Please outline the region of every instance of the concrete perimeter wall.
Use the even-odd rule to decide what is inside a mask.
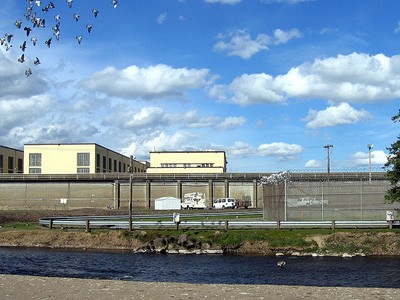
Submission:
[[[182,198],[184,194],[192,192],[201,192],[205,194],[208,207],[212,207],[212,199],[227,197],[250,200],[253,208],[269,208],[272,213],[271,220],[277,217],[281,220],[299,220],[384,219],[386,210],[392,210],[400,206],[395,204],[384,204],[384,195],[390,186],[386,180],[367,181],[363,180],[324,181],[293,181],[287,184],[286,188],[269,186],[264,189],[256,180],[251,181],[231,180],[208,180],[197,182],[193,181],[185,182],[180,180],[172,181],[150,181],[133,182],[133,209],[154,209],[154,200],[159,197],[170,196]],[[130,194],[130,186],[128,181],[102,182],[97,181],[89,182],[80,182],[67,181],[47,182],[34,181],[18,182],[0,182],[0,210],[40,209],[51,210],[59,210],[85,208],[116,209],[128,209]],[[295,204],[297,199],[312,198],[316,201],[309,205],[302,206]]]

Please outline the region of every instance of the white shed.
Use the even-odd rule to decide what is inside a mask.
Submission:
[[[170,196],[166,197],[163,197],[155,199],[155,210],[177,210],[181,209],[181,199],[173,197],[168,197]]]

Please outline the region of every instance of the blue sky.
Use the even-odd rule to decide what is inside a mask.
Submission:
[[[399,136],[399,128],[390,118],[399,111],[400,85],[400,6],[397,0],[309,0],[120,0],[115,9],[111,0],[74,0],[71,8],[62,0],[53,0],[55,7],[46,13],[41,11],[50,1],[41,1],[40,8],[33,2],[37,17],[47,19],[45,28],[34,27],[28,38],[23,28],[34,26],[24,17],[28,1],[5,0],[0,11],[0,37],[13,33],[11,50],[6,50],[5,42],[0,48],[0,144],[21,149],[25,143],[71,143],[94,142],[145,161],[151,150],[226,150],[229,172],[325,171],[327,166],[327,145],[331,145],[331,171],[368,171],[368,144],[374,144],[371,153],[373,171],[380,171],[386,160],[387,149]],[[56,14],[60,15],[60,37],[57,42],[52,30]],[[23,64],[17,60],[23,55],[20,45],[27,40]],[[51,37],[53,41],[49,49],[43,42]],[[19,29],[13,24],[20,18],[23,26]],[[38,37],[36,46],[31,45],[31,37]],[[29,67],[33,74],[26,78],[24,73]],[[92,8],[100,10],[96,19],[92,13]],[[90,34],[85,30],[88,24],[94,26]],[[80,45],[75,38],[79,35],[84,36]],[[37,56],[42,63],[36,66],[33,62]],[[74,13],[81,15],[77,23],[73,18]]]

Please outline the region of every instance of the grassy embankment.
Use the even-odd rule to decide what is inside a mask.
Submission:
[[[214,229],[205,230],[194,229],[172,230],[159,229],[145,230],[135,230],[131,232],[124,230],[93,229],[90,233],[85,233],[83,229],[76,229],[52,230],[38,225],[37,220],[45,216],[99,215],[99,211],[86,210],[61,212],[57,211],[0,211],[0,234],[12,231],[24,232],[29,231],[40,232],[53,235],[58,235],[76,233],[76,235],[89,234],[92,239],[110,233],[119,238],[123,242],[135,240],[144,243],[148,243],[157,238],[161,237],[171,240],[182,234],[187,234],[191,241],[198,245],[207,244],[214,248],[219,248],[227,249],[232,252],[242,253],[271,254],[279,252],[288,253],[298,251],[304,253],[322,253],[326,254],[339,253],[359,253],[385,255],[400,255],[400,230],[372,229],[336,230],[324,229],[268,230],[262,229],[232,230]],[[114,211],[102,211],[106,215],[115,215]],[[125,212],[118,212],[119,215],[126,215]],[[29,239],[29,234],[25,234],[24,238]]]

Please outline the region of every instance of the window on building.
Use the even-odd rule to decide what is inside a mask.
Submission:
[[[125,174],[126,170],[126,163],[123,163],[123,171]]]
[[[109,172],[112,172],[112,160],[113,159],[109,158],[108,163],[108,168]]]
[[[96,173],[100,173],[101,171],[101,158],[100,154],[97,153],[96,156]]]
[[[114,160],[114,172],[117,172],[117,162],[118,161]]]
[[[77,168],[77,173],[80,174],[88,174],[90,171],[90,169],[88,168]]]
[[[90,153],[77,153],[77,166],[90,166]]]
[[[122,172],[122,163],[120,162],[118,162],[118,172]]]
[[[176,168],[177,166],[177,164],[175,163],[161,163],[161,167],[164,168]]]
[[[29,173],[32,174],[41,174],[41,168],[29,168]]]
[[[32,174],[41,174],[42,158],[42,157],[41,153],[30,153],[29,156],[29,173]]]
[[[3,155],[0,155],[0,173],[3,173]]]
[[[23,173],[23,159],[18,159],[18,173]]]
[[[103,173],[106,173],[107,171],[107,160],[106,156],[103,156]]]
[[[215,165],[212,163],[204,163],[203,162],[202,167],[207,168],[211,168]]]
[[[41,153],[30,153],[29,156],[29,166],[32,167],[41,167],[42,165],[42,157]]]
[[[14,171],[14,158],[9,156],[8,159],[8,173],[13,173]]]

